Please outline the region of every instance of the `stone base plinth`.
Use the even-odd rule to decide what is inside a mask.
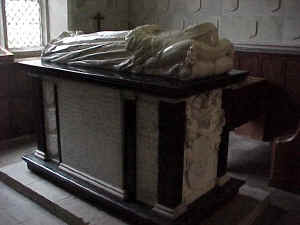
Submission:
[[[38,158],[33,154],[22,157],[26,162],[29,169],[39,174],[63,188],[76,195],[84,199],[92,202],[106,211],[106,210],[114,215],[119,216],[126,221],[131,222],[134,224],[158,224],[162,225],[175,224],[190,224],[194,217],[198,221],[203,220],[209,216],[213,211],[232,199],[237,193],[239,189],[244,182],[234,179],[229,180],[223,187],[218,187],[212,190],[198,199],[192,204],[189,207],[183,215],[174,219],[166,217],[159,213],[157,213],[147,206],[138,202],[133,202],[119,199],[109,193],[99,189],[87,182],[71,175],[60,169],[55,163],[42,160]]]
[[[139,220],[134,220],[142,215],[142,208],[135,208],[138,215],[134,217],[135,219],[126,217],[126,213],[118,213],[117,215],[122,217],[122,220],[106,213],[112,212],[110,206],[99,204],[95,205],[89,203],[45,180],[28,170],[24,162],[19,163],[0,169],[0,180],[4,182],[10,186],[39,204],[69,224],[77,225],[86,224],[100,225],[104,223],[108,224],[121,225],[127,224],[127,222],[133,222],[129,224],[146,224],[143,219]],[[274,207],[269,207],[268,193],[262,190],[258,190],[245,185],[240,189],[240,193],[228,201],[221,204],[213,210],[209,211],[211,209],[208,204],[205,211],[199,204],[199,209],[195,208],[193,213],[192,211],[179,221],[170,224],[182,224],[205,225],[217,224],[220,225],[251,225],[263,221],[263,225],[269,225],[274,221],[267,212],[272,211],[274,215]],[[163,224],[161,219],[161,223],[153,221],[153,224]],[[277,208],[276,213],[280,213]],[[264,222],[269,220],[269,224]],[[140,223],[136,221],[141,221]]]

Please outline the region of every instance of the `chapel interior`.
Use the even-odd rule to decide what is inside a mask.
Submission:
[[[180,208],[172,208],[177,188],[171,177],[185,171],[177,168],[166,169],[159,164],[168,161],[162,158],[156,166],[165,170],[159,175],[155,184],[153,178],[142,177],[138,171],[140,167],[138,160],[146,166],[152,155],[130,155],[126,146],[133,146],[138,153],[141,147],[152,149],[152,134],[146,135],[153,130],[143,130],[146,142],[139,143],[139,123],[136,132],[131,121],[146,121],[144,126],[156,123],[161,133],[165,123],[178,123],[182,120],[170,114],[181,114],[180,103],[171,100],[158,109],[145,110],[138,108],[154,102],[154,98],[164,101],[171,93],[147,89],[148,94],[161,93],[162,97],[155,95],[147,100],[143,92],[137,99],[146,99],[145,103],[133,102],[132,92],[119,91],[126,100],[121,105],[120,114],[108,116],[107,134],[112,129],[111,138],[119,137],[114,127],[116,122],[109,121],[118,118],[125,123],[120,125],[120,145],[127,150],[120,161],[125,164],[125,172],[119,175],[118,157],[109,155],[110,150],[101,153],[107,158],[99,160],[106,168],[101,176],[93,173],[103,167],[97,164],[88,168],[89,161],[98,154],[72,153],[79,145],[83,149],[98,149],[98,145],[92,141],[99,129],[94,111],[103,110],[108,114],[117,112],[115,104],[109,104],[107,98],[115,98],[115,94],[105,86],[100,94],[96,94],[96,78],[86,83],[84,79],[72,80],[68,87],[65,81],[71,73],[80,74],[81,70],[70,72],[71,68],[59,67],[58,71],[68,75],[51,77],[54,69],[46,66],[37,69],[31,60],[39,60],[45,46],[63,32],[72,30],[74,34],[129,30],[148,24],[156,24],[166,29],[184,30],[190,26],[205,23],[213,23],[220,37],[231,41],[234,51],[234,70],[249,72],[244,81],[239,81],[228,88],[223,88],[221,105],[226,122],[220,135],[217,175],[221,186],[231,177],[243,182],[239,187],[239,195],[217,204],[216,209],[201,219],[187,214],[184,221],[175,224],[223,224],[300,225],[300,41],[300,0],[71,0],[0,0],[0,23],[0,224],[96,224],[147,224],[131,218],[133,214],[157,224],[173,224],[168,220],[152,219],[159,217],[155,213],[163,211],[176,215],[171,221],[181,213]],[[113,194],[119,195],[121,199],[111,203],[98,201],[97,195],[90,195],[79,189],[83,186],[86,190],[90,185],[76,185],[76,179],[58,178],[60,173],[44,179],[44,175],[51,166],[44,164],[41,139],[55,163],[57,159],[61,164],[58,168],[73,174],[79,173],[84,182],[92,176],[103,180],[104,186]],[[181,149],[173,143],[180,143],[180,134],[185,134],[180,125],[173,125],[164,133],[175,136],[166,139],[166,146],[171,146],[165,156]],[[142,191],[149,185],[165,188],[162,195],[158,190],[158,203],[152,205],[152,198],[144,197]],[[138,204],[156,208],[153,212],[135,210],[137,206],[123,203],[134,194]],[[98,108],[93,105],[89,111],[81,101],[97,105],[99,100],[89,101],[88,94],[104,102]],[[116,147],[105,140],[99,145],[110,148],[113,153]],[[115,186],[123,178],[125,194]],[[55,123],[55,134],[50,133],[51,122]],[[49,150],[54,142],[58,147],[57,152]],[[199,174],[190,179],[200,179],[207,175]],[[136,90],[146,89],[147,84],[141,84]],[[86,122],[77,130],[80,118]],[[56,90],[63,87],[70,88],[62,93]],[[53,92],[54,103],[49,104],[47,98],[51,98]],[[157,113],[161,116],[158,122],[153,119]],[[64,153],[60,153],[60,148],[70,148]],[[165,165],[179,165],[170,160]],[[225,220],[226,214],[234,215],[231,219]],[[158,151],[164,149],[158,144]],[[208,199],[203,205],[210,205]],[[84,171],[90,175],[82,173],[76,169]],[[46,116],[53,112],[54,117]],[[42,75],[48,68],[47,75]],[[135,134],[137,138],[129,138]],[[145,195],[154,194],[149,191]],[[102,109],[106,106],[112,109]],[[121,205],[121,210],[115,205]]]

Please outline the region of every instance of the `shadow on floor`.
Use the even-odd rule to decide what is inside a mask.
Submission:
[[[0,142],[0,168],[20,161],[22,160],[22,156],[29,153],[33,152],[36,148],[37,145],[35,140],[33,136],[25,136],[23,137],[8,141],[4,141]]]

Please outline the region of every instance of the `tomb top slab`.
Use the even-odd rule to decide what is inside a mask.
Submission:
[[[176,99],[185,98],[202,93],[203,92],[219,88],[223,88],[229,85],[239,82],[246,78],[248,71],[233,70],[227,73],[219,75],[205,77],[187,81],[174,78],[168,78],[159,76],[127,73],[110,71],[101,69],[69,66],[60,64],[45,63],[38,59],[34,60],[21,61],[17,64],[29,72],[32,76],[36,76],[40,78],[56,78],[76,80],[95,83],[99,85],[142,92],[161,97]]]

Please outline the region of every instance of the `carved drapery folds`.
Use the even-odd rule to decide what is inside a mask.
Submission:
[[[45,62],[58,63],[74,66],[84,66],[140,74],[158,75],[172,77],[184,80],[199,78],[205,76],[221,74],[230,71],[233,67],[233,47],[230,41],[223,39],[219,39],[217,27],[210,23],[203,23],[203,24],[191,26],[183,30],[169,30],[157,25],[147,25],[141,26],[129,31],[123,31],[101,32],[84,35],[76,35],[66,32],[47,45],[42,54],[42,59]]]

